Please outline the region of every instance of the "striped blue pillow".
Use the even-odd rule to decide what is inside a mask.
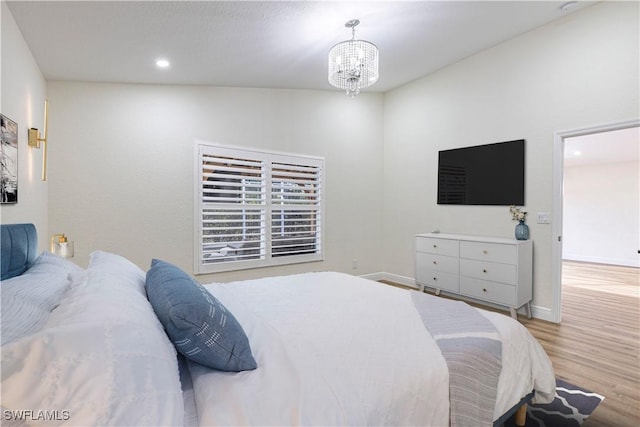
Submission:
[[[251,350],[247,336],[236,318],[212,295],[200,284],[176,266],[160,260],[154,259],[146,276],[145,286],[148,298],[157,316],[177,350],[187,358],[205,366],[224,371],[242,371],[255,369],[257,366]]]

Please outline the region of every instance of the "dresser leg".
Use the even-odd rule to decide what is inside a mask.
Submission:
[[[440,289],[436,289],[435,291],[435,295],[438,296],[439,296],[441,291]]]
[[[526,314],[528,319],[531,319],[532,317],[530,302],[527,302],[525,306],[526,308]]]
[[[517,310],[515,308],[511,307],[510,308],[510,313],[512,318],[516,320],[517,320]]]

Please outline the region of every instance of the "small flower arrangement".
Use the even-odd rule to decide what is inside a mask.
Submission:
[[[512,218],[513,219],[511,220],[524,222],[527,212],[522,210],[522,209],[513,205],[511,206],[510,207],[510,211]]]

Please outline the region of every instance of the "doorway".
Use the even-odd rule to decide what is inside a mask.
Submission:
[[[600,252],[589,251],[589,244],[574,241],[565,247],[563,232],[565,228],[564,196],[565,184],[584,188],[586,184],[577,179],[576,175],[588,173],[584,170],[576,172],[572,167],[581,162],[586,165],[590,162],[596,163],[606,158],[613,162],[619,150],[612,145],[607,145],[607,149],[602,150],[604,144],[609,144],[615,135],[631,132],[636,136],[640,125],[640,120],[632,121],[555,133],[553,171],[552,255],[552,311],[550,320],[559,323],[561,319],[562,279],[562,267],[565,248],[569,256],[577,260],[607,262],[607,257],[600,254],[611,254],[611,250],[607,251],[608,244],[603,244]],[[602,222],[603,215],[609,215],[603,222],[609,225],[612,221],[612,212],[575,212],[579,207],[574,204],[567,208],[567,214],[571,214],[570,218],[580,218],[577,222],[566,226],[567,238],[582,239],[599,234],[603,241],[611,240],[614,229],[608,237],[605,229],[591,230],[595,233],[585,233],[595,220]],[[592,178],[592,184],[603,184],[608,177]],[[578,197],[579,202],[586,202],[594,195],[587,192],[582,197]],[[636,246],[633,250],[638,251],[638,242],[631,239],[630,245]],[[637,200],[636,207],[632,215],[635,214],[637,224]],[[606,171],[606,167],[601,167],[599,173]],[[637,144],[632,151],[637,152]],[[628,247],[624,255],[628,257]],[[609,255],[609,262],[614,262]],[[634,142],[638,144],[637,135]],[[568,174],[565,177],[565,167]]]

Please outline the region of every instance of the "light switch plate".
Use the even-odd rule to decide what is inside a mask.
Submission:
[[[537,215],[537,223],[540,224],[549,224],[550,222],[550,216],[548,212],[538,212]]]

